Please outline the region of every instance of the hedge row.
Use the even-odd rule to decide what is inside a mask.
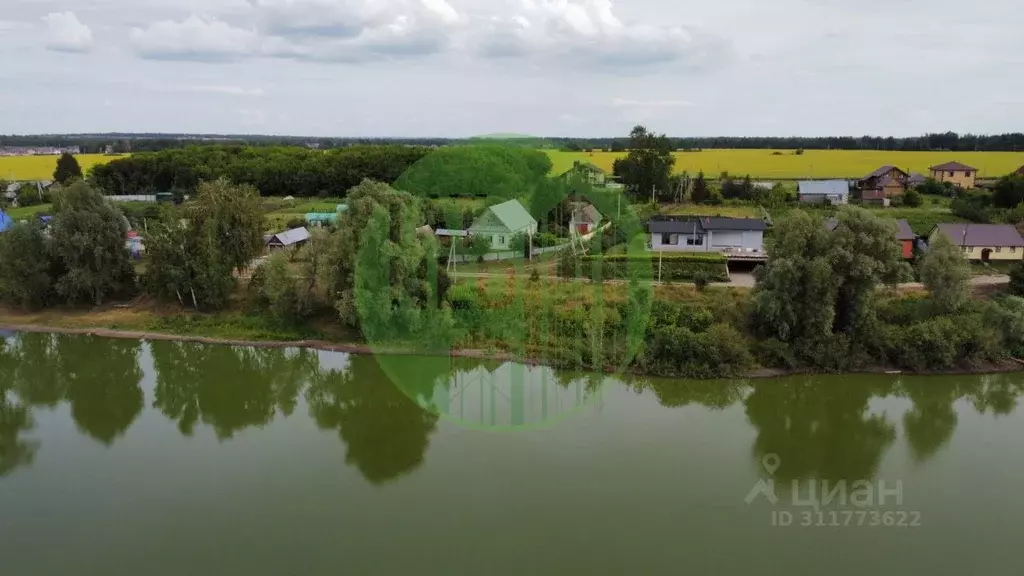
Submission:
[[[582,257],[581,275],[592,278],[596,275],[596,269],[600,269],[600,277],[606,279],[629,279],[631,268],[642,267],[642,277],[647,277],[648,273],[645,267],[650,266],[650,279],[658,279],[660,266],[660,280],[665,281],[692,281],[701,276],[709,282],[727,282],[729,278],[726,258],[719,254],[697,253],[684,253],[662,254],[660,259],[658,253],[642,254],[595,256]]]

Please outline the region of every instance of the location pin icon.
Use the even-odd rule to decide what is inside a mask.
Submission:
[[[779,468],[781,464],[781,458],[776,454],[772,453],[764,456],[761,461],[763,466],[769,475],[773,475]]]

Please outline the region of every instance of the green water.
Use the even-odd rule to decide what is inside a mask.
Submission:
[[[0,575],[240,575],[825,574],[1024,574],[1024,413],[1017,409],[1024,375],[933,377],[870,376],[806,377],[754,382],[630,381],[491,362],[406,358],[376,359],[307,351],[221,347],[31,334],[6,338],[0,357]],[[817,493],[818,508],[810,507],[810,490],[824,479],[853,491],[854,481],[891,492],[856,503]],[[752,490],[771,477],[777,502]]]

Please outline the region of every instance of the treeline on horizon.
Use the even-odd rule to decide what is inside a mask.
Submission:
[[[92,185],[111,195],[128,195],[170,192],[193,193],[202,182],[224,178],[236,184],[253,186],[262,196],[345,197],[351,189],[366,179],[396,185],[401,189],[424,197],[463,196],[513,198],[529,190],[528,179],[544,179],[553,166],[547,154],[534,149],[496,145],[438,147],[389,145],[362,145],[326,151],[295,147],[257,147],[233,145],[201,146],[137,154],[92,167],[89,177]]]
[[[440,146],[488,141],[532,147],[571,150],[600,150],[625,151],[628,145],[628,136],[593,138],[511,136],[507,138],[337,138],[261,135],[251,135],[112,133],[108,134],[0,135],[0,146],[48,146],[61,147],[78,146],[83,153],[103,153],[109,144],[115,153],[148,152],[210,144],[261,146],[291,146],[324,150],[370,144],[383,145],[388,144],[412,146]],[[669,137],[674,147],[681,150],[716,149],[811,149],[910,151],[1024,151],[1024,132],[987,135],[947,132],[908,137],[861,136],[785,137]]]

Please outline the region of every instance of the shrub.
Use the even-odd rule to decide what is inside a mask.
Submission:
[[[921,195],[917,190],[913,189],[908,189],[903,195],[902,199],[905,206],[912,207],[920,207],[923,203],[923,199]]]
[[[727,260],[719,254],[696,253],[692,254],[681,253],[679,254],[662,254],[660,258],[661,272],[660,276],[662,281],[695,281],[699,271],[708,282],[728,282]],[[631,270],[643,276],[658,279],[659,254],[651,254],[605,255],[595,255],[582,257],[582,275],[592,279],[591,263],[600,262],[602,276],[606,279],[629,279]]]
[[[286,223],[287,228],[291,229],[303,227],[306,225],[305,219],[300,217],[298,217],[289,219]]]
[[[705,270],[697,270],[694,274],[693,281],[698,291],[703,291],[710,283],[710,279],[708,274]]]

